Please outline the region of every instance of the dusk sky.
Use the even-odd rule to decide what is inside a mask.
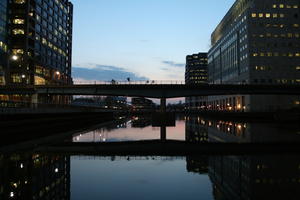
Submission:
[[[92,80],[125,80],[127,76],[134,80],[184,80],[185,62],[186,55],[204,51],[208,51],[210,44],[210,36],[214,29],[234,2],[236,0],[133,0],[72,0],[74,7],[73,53],[73,75],[75,79]]]

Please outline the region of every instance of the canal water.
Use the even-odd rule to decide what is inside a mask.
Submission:
[[[207,200],[242,200],[279,199],[296,200],[300,199],[300,155],[296,153],[266,154],[266,153],[247,155],[235,154],[237,155],[204,155],[169,157],[163,156],[112,156],[74,155],[44,152],[34,153],[29,150],[0,154],[0,199],[64,199],[68,200],[111,199],[173,199],[192,200],[196,199]],[[198,116],[177,116],[175,127],[166,127],[167,139],[192,141],[200,144],[210,142],[257,143],[300,143],[300,131],[298,123],[275,123],[258,121],[254,120],[250,121],[217,120],[209,119]],[[66,141],[91,143],[106,142],[134,141],[160,139],[163,127],[153,127],[151,117],[132,116],[88,131],[75,132],[72,138],[67,138]]]

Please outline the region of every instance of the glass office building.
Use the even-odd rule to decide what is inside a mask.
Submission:
[[[199,84],[207,84],[208,80],[207,63],[207,53],[197,53],[199,54],[188,55],[186,58],[186,63],[185,80],[186,84],[190,85]],[[203,108],[206,104],[207,98],[205,97],[187,97],[186,100],[186,104],[188,109],[191,110],[198,110]]]
[[[300,4],[298,0],[287,0],[283,1],[273,0],[237,0],[211,35],[211,41],[212,47],[209,51],[208,56],[208,62],[209,84],[216,84],[300,84],[300,69],[299,65],[300,61]],[[221,96],[210,97],[208,101],[208,108],[214,110],[261,111],[269,112],[268,111],[291,109],[295,107],[299,107],[299,96],[290,96],[237,95],[233,96]]]
[[[67,0],[1,0],[1,33],[2,33],[2,25],[8,29],[3,32],[4,38],[8,40],[2,42],[4,43],[2,50],[4,50],[8,53],[7,58],[2,70],[6,75],[2,81],[7,85],[61,85],[72,84],[71,72],[72,52],[72,33],[73,5]],[[26,97],[22,97],[15,95],[8,98],[11,100],[26,100]],[[3,19],[7,19],[6,23],[2,21]],[[0,36],[0,40],[2,40],[2,35]]]

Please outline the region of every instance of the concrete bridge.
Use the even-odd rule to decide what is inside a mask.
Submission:
[[[88,85],[81,85],[59,86],[13,86],[15,87],[7,86],[0,86],[0,94],[36,94],[65,95],[86,95],[117,96],[138,97],[157,98],[161,99],[181,97],[202,96],[231,95],[239,94],[240,95],[300,95],[300,85],[209,85],[207,84],[201,85],[167,84],[156,84],[158,85],[150,84],[128,84],[124,85],[112,84],[93,84]]]

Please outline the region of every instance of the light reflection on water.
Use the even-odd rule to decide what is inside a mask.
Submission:
[[[100,128],[95,130],[77,134],[73,138],[73,142],[108,142],[127,141],[150,140],[156,139],[160,139],[160,127],[152,127],[151,123],[151,119],[141,119],[137,120],[130,120],[123,122],[110,125],[112,126]],[[167,138],[177,140],[185,140],[185,120],[176,120],[176,127],[167,127]]]
[[[240,121],[218,120],[207,119],[199,116],[187,116],[183,118],[176,118],[176,127],[167,127],[167,139],[176,140],[185,140],[193,142],[205,143],[206,142],[231,142],[244,143],[279,142],[300,142],[300,137],[299,133],[300,127],[298,123],[279,123],[255,121]],[[111,125],[91,131],[75,134],[72,140],[74,142],[107,142],[128,141],[149,140],[160,139],[162,131],[160,127],[152,127],[151,122],[151,118],[133,117],[130,120],[112,123]]]

